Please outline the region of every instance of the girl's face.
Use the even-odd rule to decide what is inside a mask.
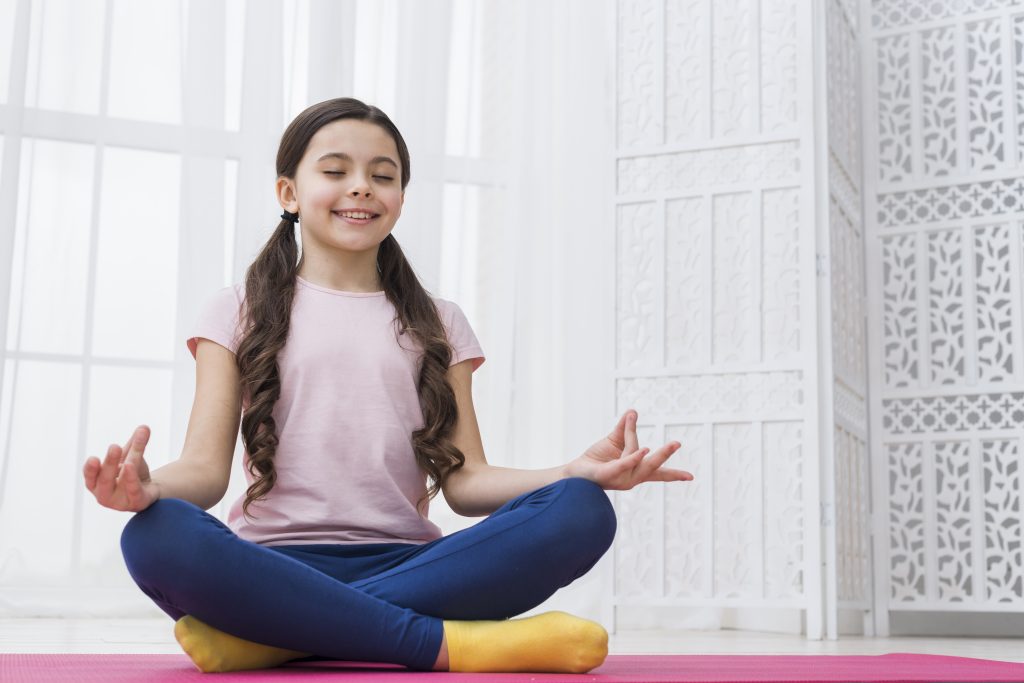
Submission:
[[[304,247],[313,243],[322,248],[352,251],[374,250],[391,232],[400,215],[405,196],[401,188],[400,160],[395,142],[386,130],[372,123],[353,119],[339,119],[323,126],[314,134],[298,167],[295,179],[278,178],[278,192],[283,208],[299,214]],[[359,209],[374,215],[369,221],[345,219],[340,213]]]

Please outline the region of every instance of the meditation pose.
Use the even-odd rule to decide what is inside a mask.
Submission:
[[[336,98],[313,105],[298,115],[283,133],[276,159],[276,195],[284,214],[241,282],[213,292],[186,341],[197,366],[195,397],[181,458],[150,472],[143,455],[151,430],[139,425],[124,446],[110,445],[104,458],[90,457],[84,465],[84,483],[102,506],[135,513],[124,527],[120,545],[129,573],[141,590],[175,621],[174,635],[196,666],[206,673],[265,668],[305,658],[401,664],[411,669],[469,672],[587,672],[605,661],[608,633],[595,622],[557,610],[515,619],[589,571],[612,544],[617,518],[605,490],[628,490],[646,481],[690,481],[690,473],[662,467],[680,444],[674,441],[650,453],[637,443],[635,410],[626,410],[610,433],[571,461],[547,470],[521,470],[487,464],[472,402],[471,375],[484,361],[483,350],[459,305],[426,292],[393,235],[410,178],[410,152],[387,114],[354,98]],[[247,489],[231,507],[226,524],[206,511],[226,495],[239,427]],[[440,491],[456,514],[486,518],[446,537],[428,517],[428,503]]]

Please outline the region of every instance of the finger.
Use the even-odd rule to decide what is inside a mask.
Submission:
[[[146,425],[141,425],[139,429],[139,434],[135,444],[140,455],[145,449],[151,436],[151,429]]]
[[[128,501],[130,507],[134,507],[141,497],[141,485],[134,462],[125,462],[119,483],[125,487],[125,491]]]
[[[140,453],[145,450],[145,444],[150,438],[150,429],[144,425],[139,425],[132,433],[125,446],[125,458],[137,452]]]
[[[618,465],[619,472],[622,472],[634,470],[642,462],[644,458],[649,452],[650,448],[643,448],[627,455],[614,462]]]
[[[138,429],[136,428],[132,433],[122,448],[122,452],[121,459],[126,458],[134,442]]]
[[[636,431],[636,427],[638,415],[635,410],[628,410],[625,417],[626,420],[624,436],[624,452],[633,452],[639,448]]]
[[[98,465],[99,461],[95,456],[91,456],[85,461],[83,468],[83,472],[85,484],[88,490],[91,491],[95,488],[97,474],[98,476],[99,469]]]
[[[115,481],[121,457],[121,450],[117,445],[113,444],[109,446],[98,475],[94,492],[98,498],[105,499],[110,496],[115,486]]]
[[[135,431],[130,439],[131,447],[124,457],[124,462],[131,458],[137,462],[142,455],[148,442],[150,435],[150,431],[147,425],[140,425]]]
[[[695,478],[692,473],[681,470],[664,468],[660,468],[653,473],[651,480],[668,482],[669,481],[691,481]]]
[[[627,411],[620,416],[620,418],[612,432],[607,437],[616,448],[624,449],[625,445],[625,432],[628,418],[631,411]]]
[[[654,472],[659,469],[667,460],[680,446],[677,442],[673,442],[662,447],[655,451],[651,458],[642,463],[639,474],[646,480]]]

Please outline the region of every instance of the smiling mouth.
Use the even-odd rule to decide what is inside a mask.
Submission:
[[[355,224],[365,224],[378,218],[381,214],[371,214],[369,218],[356,218],[348,216],[343,215],[338,212],[331,212],[336,216],[347,222]]]

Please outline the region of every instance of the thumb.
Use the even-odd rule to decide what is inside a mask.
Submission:
[[[617,439],[624,436],[625,428],[630,411],[628,409],[620,418],[614,429],[609,436],[614,439]]]

